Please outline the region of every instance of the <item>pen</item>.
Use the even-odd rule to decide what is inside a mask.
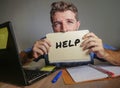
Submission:
[[[96,69],[97,70],[106,74],[110,77],[114,77],[114,73],[110,71],[104,69],[100,67],[90,64],[88,64],[89,66]]]
[[[54,83],[59,79],[62,74],[62,71],[59,71],[55,77],[53,78],[52,83]]]

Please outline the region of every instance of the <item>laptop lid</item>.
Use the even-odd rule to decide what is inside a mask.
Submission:
[[[37,70],[33,71],[37,73],[38,73],[36,77],[30,80],[28,80],[27,76],[26,71],[27,70],[23,69],[23,66],[21,62],[17,46],[15,37],[12,26],[11,22],[6,22],[2,24],[0,24],[0,81],[5,82],[6,82],[18,85],[27,85],[32,83],[41,78],[42,78],[51,73],[51,70],[50,72],[48,71],[39,71],[39,74]]]
[[[22,64],[21,65],[20,60],[17,46],[14,34],[12,27],[12,26],[11,22],[6,22],[2,24],[0,24],[0,44],[1,42],[0,47],[0,71],[1,69],[0,74],[0,81],[11,83],[14,83],[20,85],[18,84],[22,85],[27,84],[27,81],[26,81],[22,67],[21,68]]]

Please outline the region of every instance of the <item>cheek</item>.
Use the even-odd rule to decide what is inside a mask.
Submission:
[[[76,31],[78,29],[73,28],[75,29],[68,30],[71,31]]]
[[[75,25],[71,27],[70,26],[70,31],[75,31],[79,28]]]
[[[60,30],[58,29],[53,29],[54,32],[60,32]]]

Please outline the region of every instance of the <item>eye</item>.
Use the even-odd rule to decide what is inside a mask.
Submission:
[[[73,24],[74,22],[70,20],[68,20],[67,23],[69,24]]]
[[[53,25],[55,27],[57,27],[61,25],[61,22],[54,22]]]

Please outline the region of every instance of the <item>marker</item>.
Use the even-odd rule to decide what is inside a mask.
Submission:
[[[95,68],[95,69],[100,71],[101,72],[105,73],[106,74],[110,77],[114,77],[114,73],[110,71],[104,69],[100,67],[90,64],[88,64],[90,67]]]
[[[62,75],[62,71],[59,71],[55,77],[53,78],[52,83],[58,82],[57,81],[60,77]]]

